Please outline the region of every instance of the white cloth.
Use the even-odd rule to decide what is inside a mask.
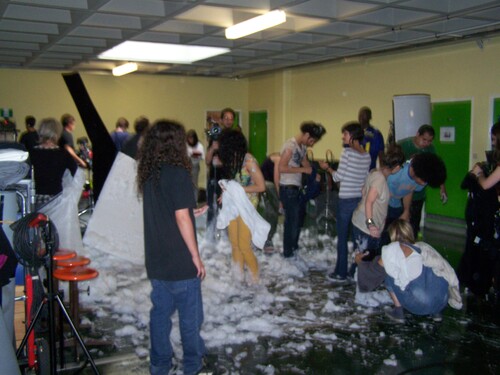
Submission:
[[[423,263],[422,256],[414,250],[409,257],[406,258],[400,246],[399,242],[393,242],[382,248],[382,259],[386,273],[393,278],[395,283],[401,290],[405,290],[406,286],[413,280],[422,274]]]
[[[7,148],[8,149],[4,149],[0,150],[0,161],[8,161],[23,162],[27,160],[29,155],[29,153],[28,152],[17,149]]]
[[[137,166],[134,159],[119,151],[108,175],[88,224],[83,241],[85,246],[105,253],[114,255],[138,265],[144,265],[143,203],[139,198],[136,186]]]
[[[414,245],[421,250],[421,255],[414,251],[411,256],[403,260],[404,256],[398,242],[394,242],[382,248],[382,259],[384,263],[384,267],[388,275],[395,279],[395,284],[403,290],[407,286],[409,282],[417,277],[415,271],[413,275],[407,271],[408,264],[407,260],[416,254],[420,259],[420,270],[423,266],[431,268],[433,272],[436,276],[444,278],[448,283],[448,293],[449,291],[448,303],[452,308],[461,309],[463,305],[459,289],[459,282],[455,272],[449,264],[433,247],[426,243],[422,242],[418,242]]]
[[[449,285],[448,291],[449,291],[448,303],[452,308],[461,309],[463,305],[459,289],[459,282],[455,272],[451,266],[441,255],[438,251],[428,244],[423,242],[417,242],[416,246],[420,248],[424,266],[429,267],[433,270],[434,274],[445,279]]]
[[[240,216],[248,227],[251,233],[254,245],[261,249],[264,247],[270,228],[270,224],[262,218],[248,198],[243,188],[238,182],[231,180],[220,180],[219,183],[224,191],[222,195],[222,208],[218,214],[216,228],[221,229],[226,228],[230,222]]]
[[[80,252],[83,248],[80,225],[78,215],[78,203],[80,199],[85,181],[85,171],[79,167],[73,177],[68,169],[65,171],[62,182],[63,189],[62,193],[57,196],[39,210],[41,213],[46,214],[55,225],[59,236],[59,247],[65,249],[71,249]]]

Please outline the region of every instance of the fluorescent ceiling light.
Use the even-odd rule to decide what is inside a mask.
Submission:
[[[187,64],[212,57],[229,52],[228,48],[185,45],[170,44],[146,42],[126,41],[98,55],[99,59],[122,60],[163,63],[168,63]]]
[[[131,73],[137,70],[139,66],[135,63],[127,63],[116,67],[112,69],[112,74],[115,76],[120,76]]]
[[[286,12],[279,10],[274,10],[263,15],[259,16],[253,18],[229,27],[225,30],[225,34],[227,39],[237,39],[275,26],[285,22],[286,20]]]

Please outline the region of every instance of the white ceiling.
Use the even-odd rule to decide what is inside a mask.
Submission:
[[[149,64],[141,63],[139,70],[147,73],[232,77],[243,77],[278,69],[368,54],[440,43],[448,43],[474,37],[480,47],[487,36],[500,33],[500,0],[482,0],[169,0],[1,0],[0,5],[0,67],[10,68],[108,72],[121,62],[97,60],[98,54],[126,40],[223,47],[231,48],[229,53],[188,65]],[[224,28],[273,9],[281,9],[287,11],[287,23],[237,40],[225,40]]]

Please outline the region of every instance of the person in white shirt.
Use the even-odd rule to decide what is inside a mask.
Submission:
[[[194,188],[195,200],[198,201],[198,181],[200,170],[200,161],[205,159],[205,152],[204,148],[202,144],[199,140],[197,134],[195,130],[192,129],[187,132],[187,145],[188,155],[191,161],[192,168],[191,171],[192,179]]]

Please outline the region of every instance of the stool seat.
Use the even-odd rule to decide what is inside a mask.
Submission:
[[[57,260],[56,262],[56,266],[61,267],[72,267],[83,266],[88,265],[91,261],[90,259],[84,256],[80,256],[78,255],[69,259]]]
[[[55,261],[70,259],[76,256],[76,251],[67,249],[58,249],[53,255],[52,259]]]
[[[57,279],[67,281],[83,281],[92,279],[97,278],[99,274],[97,270],[88,267],[82,266],[75,267],[70,267],[55,269],[53,272],[53,276]]]

